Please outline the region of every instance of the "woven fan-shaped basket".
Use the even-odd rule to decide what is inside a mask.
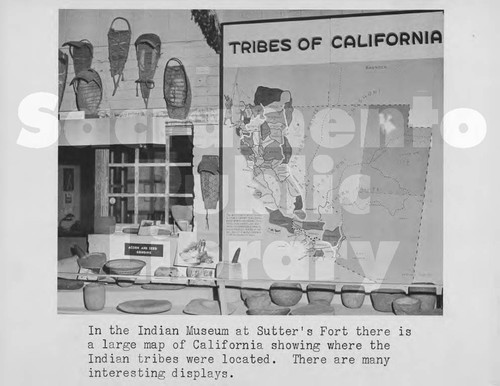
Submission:
[[[176,58],[171,58],[166,64],[164,72],[164,96],[166,103],[169,117],[173,119],[185,119],[189,112],[191,101],[191,93],[189,80],[182,62]],[[177,64],[173,64],[172,62],[177,62]]]
[[[129,21],[122,17],[116,17],[111,24],[108,33],[108,49],[110,66],[110,70],[114,85],[113,96],[114,96],[119,85],[120,77],[123,81],[123,72],[128,56],[131,38],[131,30]],[[126,30],[117,30],[112,27],[116,20],[124,20],[129,28]]]
[[[80,41],[72,41],[64,43],[63,46],[69,46],[69,52],[73,60],[73,63],[75,75],[77,75],[81,72],[88,69],[92,67],[93,53],[93,46],[90,41],[84,39]]]
[[[79,73],[70,83],[73,87],[75,92],[77,105],[79,111],[85,111],[85,117],[98,117],[98,109],[102,99],[102,82],[98,73],[94,69],[89,69]]]
[[[62,102],[65,89],[66,81],[67,81],[68,65],[68,55],[59,50],[58,63],[59,68],[58,69],[58,82],[59,104],[59,109],[60,107]]]

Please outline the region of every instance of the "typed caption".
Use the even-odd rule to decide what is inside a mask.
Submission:
[[[397,328],[376,328],[360,325],[323,325],[287,327],[278,324],[252,324],[235,327],[223,327],[195,324],[176,327],[159,324],[120,325],[116,324],[87,325],[88,338],[86,356],[88,378],[148,378],[160,380],[183,378],[187,380],[218,380],[238,377],[239,371],[248,371],[250,366],[277,366],[284,365],[289,368],[304,366],[337,366],[390,367],[393,362],[392,351],[394,346],[405,342],[412,337],[412,329],[401,326]]]

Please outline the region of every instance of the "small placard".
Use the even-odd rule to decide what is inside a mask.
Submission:
[[[125,247],[124,254],[130,256],[146,256],[163,257],[163,244],[152,244],[130,243],[125,243]]]

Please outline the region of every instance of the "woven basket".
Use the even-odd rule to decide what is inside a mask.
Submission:
[[[93,47],[90,41],[84,39],[80,41],[72,41],[64,43],[63,46],[69,46],[69,52],[73,60],[74,71],[76,75],[85,70],[90,69],[92,65],[93,55]]]
[[[68,55],[59,50],[58,60],[59,62],[58,67],[59,65],[58,72],[58,83],[59,103],[59,108],[60,108],[63,98],[67,79],[68,67]]]
[[[116,17],[111,24],[108,33],[108,49],[111,75],[113,79],[114,87],[112,95],[114,96],[119,85],[120,77],[123,81],[123,72],[128,56],[131,38],[131,29],[128,20],[122,17]],[[129,28],[126,30],[115,30],[112,25],[118,20],[124,20]]]
[[[202,172],[200,176],[201,180],[202,197],[204,202],[205,209],[209,209],[213,210],[217,208],[217,203],[219,199],[219,176],[211,174],[207,172]]]
[[[98,109],[102,99],[102,82],[98,73],[94,69],[89,69],[81,72],[70,83],[73,87],[75,92],[77,105],[79,111],[85,111],[85,117],[98,117]]]
[[[176,58],[171,58],[166,64],[164,72],[164,96],[166,103],[169,117],[173,119],[185,119],[189,112],[191,101],[191,93],[189,80],[186,74],[185,68],[180,60]],[[171,65],[171,62],[177,62],[177,65]]]
[[[201,161],[198,166],[198,172],[200,175],[202,195],[204,204],[206,210],[212,209],[216,209],[219,198],[219,157],[216,155],[203,155]]]
[[[159,37],[154,34],[144,34],[139,36],[135,42],[137,61],[138,61],[139,75],[139,79],[135,81],[137,85],[140,85],[141,93],[147,109],[150,92],[150,90],[154,88],[154,77],[156,69],[161,53],[161,42]]]

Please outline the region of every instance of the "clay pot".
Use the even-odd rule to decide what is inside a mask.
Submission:
[[[301,299],[303,294],[301,285],[298,283],[273,283],[270,288],[270,292],[271,300],[276,304],[280,306],[287,307],[293,306],[297,304]]]
[[[90,311],[98,311],[103,309],[105,305],[105,285],[102,283],[88,283],[83,289],[84,304],[86,309]]]
[[[431,311],[435,309],[437,300],[437,292],[435,287],[410,286],[408,289],[408,293],[412,298],[419,299],[421,303],[421,311]]]
[[[417,299],[407,296],[406,296],[395,299],[392,304],[393,310],[396,315],[417,315],[420,311],[421,303],[419,299]]]
[[[381,312],[392,312],[392,305],[393,301],[397,299],[405,296],[407,294],[403,290],[386,288],[382,289],[375,290],[370,293],[371,302],[374,309]]]
[[[321,302],[329,305],[332,301],[334,296],[335,286],[334,284],[309,284],[307,287],[307,295],[309,303],[316,303]]]
[[[364,302],[365,296],[365,290],[363,286],[359,285],[344,285],[341,290],[341,297],[342,303],[345,307],[354,309],[355,308],[360,308]]]

